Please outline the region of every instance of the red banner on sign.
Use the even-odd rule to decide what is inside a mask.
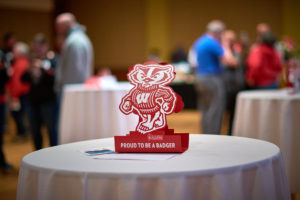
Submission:
[[[151,153],[156,152],[172,152],[179,153],[183,152],[188,149],[189,139],[189,134],[185,133],[178,133],[174,134],[174,130],[168,129],[169,134],[162,131],[153,132],[152,134],[143,135],[137,132],[132,132],[126,136],[115,136],[115,151],[118,152],[137,152],[135,153],[147,152]]]

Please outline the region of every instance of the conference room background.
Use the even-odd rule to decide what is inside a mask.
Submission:
[[[256,25],[261,22],[267,23],[271,26],[272,30],[279,39],[287,35],[300,42],[300,15],[299,11],[300,1],[294,0],[251,0],[246,1],[230,0],[225,1],[221,0],[206,1],[202,0],[132,0],[128,1],[116,0],[112,1],[104,0],[88,0],[84,1],[76,0],[0,0],[0,36],[9,31],[15,32],[19,41],[30,42],[36,33],[41,32],[45,34],[53,47],[55,34],[54,29],[54,17],[59,13],[67,11],[74,13],[80,23],[87,27],[87,32],[94,46],[95,58],[95,68],[104,67],[110,67],[114,72],[127,71],[128,66],[145,61],[153,48],[159,50],[162,60],[168,62],[172,51],[180,44],[187,49],[191,46],[195,39],[205,32],[206,24],[213,19],[219,19],[225,22],[228,28],[237,32],[244,31],[248,32],[252,44],[256,38]]]

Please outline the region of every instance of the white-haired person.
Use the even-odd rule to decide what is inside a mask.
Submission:
[[[28,93],[30,88],[30,84],[21,82],[21,77],[26,70],[29,66],[29,57],[28,59],[29,52],[29,48],[27,44],[21,42],[17,42],[14,46],[13,50],[14,60],[10,70],[10,79],[7,85],[7,89],[9,97],[9,108],[11,112],[17,128],[17,135],[14,141],[20,141],[25,140],[28,132],[25,122],[25,117],[29,117],[29,110]]]
[[[226,100],[226,91],[223,79],[222,78],[223,71],[222,67],[222,63],[232,66],[236,66],[237,64],[236,60],[231,57],[225,56],[224,51],[220,42],[222,34],[225,29],[225,25],[222,21],[218,20],[214,20],[208,23],[206,33],[196,40],[192,47],[195,56],[196,66],[196,70],[197,80],[196,87],[198,98],[198,106],[202,114],[202,129],[203,133],[214,134],[220,134],[222,124],[223,116],[225,110]]]

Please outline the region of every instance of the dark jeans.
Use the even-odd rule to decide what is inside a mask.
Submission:
[[[225,68],[223,76],[226,88],[226,107],[228,111],[229,115],[229,124],[228,135],[232,134],[233,123],[235,111],[236,102],[236,98],[239,91],[246,89],[246,82],[244,76],[244,72],[243,68],[239,67],[241,68],[233,68],[235,69],[229,68]]]
[[[6,105],[4,104],[0,104],[0,167],[1,167],[5,166],[6,160],[5,162],[5,157],[3,151],[3,137],[5,124],[6,118],[5,120],[6,114]]]
[[[20,110],[16,111],[11,111],[12,116],[15,122],[17,129],[17,134],[20,135],[25,135],[26,131],[27,131],[25,125],[25,117],[29,118],[29,109],[28,95],[22,95],[24,96],[20,96],[20,106],[21,106]]]
[[[54,146],[58,144],[58,133],[57,128],[58,120],[58,106],[57,102],[55,100],[39,105],[31,105],[30,114],[30,121],[34,144],[36,150],[41,149],[43,145],[43,140],[41,132],[42,125],[45,124],[46,128],[47,128],[50,144],[52,146]]]

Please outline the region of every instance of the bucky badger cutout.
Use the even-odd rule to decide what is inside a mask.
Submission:
[[[135,131],[145,134],[157,130],[165,128],[167,126],[166,119],[166,115],[170,114],[173,112],[179,112],[183,107],[183,103],[180,96],[175,93],[168,85],[170,83],[174,80],[175,76],[174,65],[166,65],[160,64],[153,62],[147,62],[150,64],[138,64],[132,67],[127,75],[128,79],[134,86],[122,99],[120,106],[120,110],[125,114],[133,113],[139,115],[139,121]]]

